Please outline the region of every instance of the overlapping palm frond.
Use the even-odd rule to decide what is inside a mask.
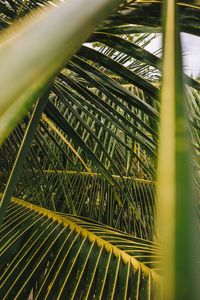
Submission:
[[[15,189],[14,195],[24,200],[13,198],[8,208],[4,222],[0,229],[0,299],[65,299],[92,299],[148,299],[161,298],[160,261],[160,248],[157,242],[157,224],[155,220],[155,212],[157,204],[155,192],[160,104],[159,96],[160,92],[162,68],[162,57],[148,52],[145,47],[151,37],[151,33],[161,33],[161,11],[162,1],[125,1],[105,20],[99,25],[71,59],[71,46],[63,44],[62,55],[67,58],[54,80],[48,80],[49,88],[45,97],[47,104],[42,114],[37,117],[32,130],[28,129],[34,116],[44,88],[40,81],[46,69],[54,67],[50,64],[34,78],[30,86],[37,88],[38,81],[42,86],[35,97],[34,90],[27,96],[40,98],[31,111],[31,104],[24,100],[24,119],[17,123],[17,117],[8,124],[15,128],[0,147],[0,190],[5,192],[9,201],[8,188]],[[200,83],[184,74],[188,111],[194,156],[193,163],[195,170],[195,188],[198,192],[200,188],[199,170]],[[0,29],[11,28],[16,21],[28,14],[32,21],[34,9],[46,10],[46,6],[59,6],[61,2],[8,0],[0,3]],[[181,31],[200,36],[200,5],[184,1],[177,4],[180,13]],[[39,51],[38,57],[32,66],[40,71],[41,57],[45,58],[45,54]],[[11,173],[14,166],[21,156],[20,172]],[[61,50],[56,48],[55,61]],[[33,37],[33,46],[39,41]],[[22,145],[26,144],[24,152],[20,150]],[[32,140],[31,145],[26,141],[27,137]],[[55,32],[52,32],[52,44]]]
[[[162,32],[162,17],[161,13],[162,7],[162,1],[159,0],[155,1],[148,1],[142,0],[136,1],[127,1],[128,3],[127,7],[118,12],[117,16],[110,17],[109,20],[106,20],[100,30],[101,31],[111,32],[115,34],[128,34],[132,33],[157,32]],[[200,6],[198,0],[190,2],[191,1],[181,1],[177,3],[181,13],[180,21],[181,31],[197,35],[198,37],[200,34],[199,13],[198,11]]]
[[[26,299],[30,297],[36,299],[62,299],[67,295],[67,299],[134,299],[152,297],[156,291],[159,296],[161,292],[161,284],[160,277],[157,272],[159,260],[159,246],[155,243],[139,239],[93,221],[69,215],[59,215],[51,212],[18,199],[13,198],[3,224],[0,229],[1,233],[0,247],[0,288],[1,299]]]
[[[134,192],[135,183],[134,179],[138,178],[151,181],[151,195],[155,199],[154,184],[157,156],[159,109],[159,82],[154,84],[154,69],[158,75],[161,71],[161,59],[145,50],[141,44],[140,39],[131,42],[126,38],[126,34],[133,33],[127,31],[127,26],[142,27],[144,31],[155,22],[154,27],[158,28],[160,16],[160,2],[149,3],[130,1],[127,5],[121,7],[117,13],[108,19],[97,29],[87,42],[61,71],[58,75],[53,84],[46,109],[37,131],[19,183],[16,191],[16,195],[50,208],[86,216],[88,201],[92,206],[99,202],[103,209],[97,214],[98,206],[90,211],[90,217],[146,238],[154,238],[153,214],[155,207],[151,209],[147,199],[144,209],[143,196],[138,197]],[[27,117],[24,123],[18,127],[5,143],[1,150],[4,166],[3,173],[11,169],[18,148],[21,142],[28,119]],[[199,146],[198,133],[198,120],[199,108],[197,104],[191,114],[191,130],[196,150]],[[20,6],[17,1],[13,19],[33,9],[32,2]],[[179,4],[183,20],[186,11],[191,14],[194,19],[199,10],[197,5],[192,7],[184,4]],[[188,85],[188,94],[198,94],[199,84],[194,80],[186,76],[186,81]],[[140,70],[139,65],[153,68],[147,78],[142,76]],[[198,19],[194,23],[188,21],[188,28],[196,35],[198,31]],[[149,196],[149,184],[141,183],[141,194],[145,193]],[[83,198],[79,193],[87,184],[89,187]],[[90,46],[97,41],[105,50]],[[136,62],[136,67],[127,67],[128,62]],[[125,60],[119,60],[120,55],[125,55]],[[188,96],[189,111],[192,102]],[[82,174],[88,174],[84,179],[80,180]],[[147,16],[144,21],[141,12]],[[145,226],[151,234],[145,233]],[[6,161],[9,152],[10,162]],[[3,186],[7,180],[4,175]],[[129,225],[129,216],[133,219]],[[72,175],[73,171],[81,174]],[[96,173],[100,175],[96,177],[92,175]],[[124,179],[127,177],[134,178],[129,180]],[[116,210],[114,214],[110,206]],[[135,227],[142,228],[139,232]],[[35,6],[41,5],[38,1]]]
[[[104,223],[137,235],[146,238],[154,238],[154,226],[155,190],[154,183],[150,180],[137,179],[133,176],[123,176],[114,174],[107,179],[102,172],[95,168],[96,172],[90,170],[74,148],[67,142],[60,131],[55,130],[55,126],[43,115],[41,126],[37,131],[26,163],[23,168],[19,183],[17,184],[16,194],[23,198],[43,206],[59,211],[78,214],[98,220]],[[2,160],[9,164],[6,158],[9,152],[12,166],[12,156],[15,160],[15,152],[22,139],[23,133],[23,129],[20,125],[15,131],[8,143],[6,143],[2,149]],[[1,178],[5,183],[9,177]],[[10,146],[11,140],[15,150]],[[115,184],[110,183],[110,177]],[[135,167],[140,170],[139,166]],[[148,202],[145,201],[148,197]]]

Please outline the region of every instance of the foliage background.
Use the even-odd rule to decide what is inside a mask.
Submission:
[[[99,229],[101,238],[109,241],[113,247],[114,235],[125,235],[116,244],[120,250],[137,260],[133,274],[123,270],[123,263],[117,263],[114,258],[109,272],[116,274],[117,281],[113,280],[112,291],[105,296],[106,284],[101,291],[94,290],[96,277],[87,297],[97,297],[98,293],[109,299],[117,297],[119,286],[126,286],[129,279],[137,277],[139,283],[134,292],[128,287],[122,292],[124,299],[133,292],[133,299],[139,295],[145,299],[155,291],[152,285],[160,283],[158,267],[160,259],[158,240],[158,225],[155,221],[155,213],[157,206],[155,190],[159,136],[158,132],[160,115],[160,92],[162,68],[162,59],[156,54],[149,53],[145,48],[152,39],[151,33],[158,33],[162,31],[161,1],[126,1],[95,29],[90,37],[63,67],[52,82],[48,91],[39,101],[48,101],[35,131],[30,147],[26,146],[27,155],[23,154],[23,164],[14,182],[15,187],[14,196],[44,208],[67,215],[68,223],[44,211],[26,206],[47,217],[63,223],[69,231],[73,231],[69,224],[70,219],[78,226],[85,226],[97,235]],[[193,154],[193,180],[195,193],[199,195],[199,122],[200,118],[199,105],[199,83],[185,74],[184,76],[188,118]],[[45,265],[47,274],[52,274],[51,264],[63,264],[58,260],[53,262],[52,257],[56,248],[52,248],[41,261],[40,267],[33,272],[30,282],[24,290],[19,288],[20,276],[18,283],[12,285],[9,296],[12,297],[14,288],[18,291],[18,297],[24,297],[32,293],[41,298],[45,290],[43,280],[52,288],[47,297],[63,298],[67,288],[65,273],[56,276],[62,290],[50,285],[52,275],[45,276],[45,271],[38,280],[37,275]],[[27,129],[35,112],[33,106],[0,147],[1,167],[1,176],[0,189],[3,193],[7,184],[20,147],[24,142],[25,133],[31,134]],[[42,11],[49,2],[16,1],[1,2],[0,25],[3,31],[13,23],[28,13],[31,20],[32,11],[38,8]],[[177,5],[180,13],[180,25],[182,31],[200,36],[199,9],[198,4],[191,5],[184,2]],[[82,271],[89,280],[89,266],[82,264],[85,249],[90,253],[88,245],[83,247],[82,240],[78,243],[81,254],[80,263],[73,265],[74,270],[80,270],[78,285],[71,284],[73,275],[67,279],[70,284],[70,298],[84,297],[84,293]],[[6,287],[14,275],[14,271],[3,282],[3,297],[6,297]],[[11,259],[13,265],[17,254],[15,250],[13,255],[2,256],[7,263]],[[136,244],[142,243],[136,250],[129,250],[129,240]],[[127,282],[122,284],[118,275],[127,273]],[[2,265],[4,279],[9,270],[8,266]],[[16,201],[14,210],[24,204]],[[24,245],[25,235],[17,241]],[[7,253],[12,253],[13,245],[10,241],[10,249]],[[105,239],[104,231],[112,236]],[[140,272],[146,276],[143,283]],[[56,235],[49,239],[55,242]],[[72,270],[69,264],[66,270]],[[20,228],[16,222],[16,230]],[[98,273],[97,278],[104,275]],[[91,259],[97,256],[91,254]],[[135,254],[142,251],[142,255]],[[145,251],[151,253],[146,256]],[[30,223],[34,221],[28,218]],[[110,251],[114,252],[112,246]]]

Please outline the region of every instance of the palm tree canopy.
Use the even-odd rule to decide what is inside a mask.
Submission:
[[[0,282],[2,299],[28,299],[30,292],[35,299],[63,299],[64,295],[69,295],[69,299],[150,299],[156,291],[160,295],[161,286],[160,271],[160,249],[158,227],[155,217],[157,202],[155,190],[158,155],[160,111],[160,93],[162,69],[162,53],[150,53],[145,48],[154,37],[162,33],[162,1],[125,1],[118,5],[100,24],[97,20],[84,30],[83,37],[76,33],[77,28],[72,26],[74,16],[67,15],[67,19],[58,15],[54,25],[53,12],[64,5],[58,2],[8,0],[0,3],[0,27],[2,31],[2,45],[0,54],[5,55],[1,70],[5,70],[5,77],[0,80],[1,89],[5,99],[0,110],[1,171],[0,191],[5,191],[2,202],[9,206],[1,229],[0,264],[1,272]],[[198,193],[200,185],[199,176],[200,83],[184,73],[184,78],[189,128],[193,150],[194,188]],[[180,30],[200,37],[200,4],[183,0],[177,4],[180,17]],[[11,59],[15,39],[26,50],[20,57]],[[35,10],[45,14],[48,23],[39,19],[36,23],[41,32],[32,25]],[[22,30],[14,24],[23,21],[25,15],[27,27]],[[67,25],[75,29],[67,39]],[[9,205],[12,188],[15,196]],[[82,13],[81,9],[77,14],[78,20]],[[9,35],[15,38],[6,40]],[[58,22],[60,27],[54,27]],[[16,170],[11,172],[14,165]],[[66,35],[65,41],[62,36]]]

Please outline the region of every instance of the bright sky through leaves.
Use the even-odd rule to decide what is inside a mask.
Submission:
[[[183,51],[184,65],[184,69],[187,74],[192,76],[196,78],[200,77],[200,37],[185,33],[182,33]],[[151,52],[155,52],[157,50],[161,48],[161,36],[159,36],[151,41],[151,43],[145,48]]]

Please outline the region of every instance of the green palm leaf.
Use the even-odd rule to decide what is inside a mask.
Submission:
[[[1,299],[28,299],[29,295],[37,299],[62,299],[66,297],[70,299],[135,299],[152,296],[155,291],[160,292],[161,284],[160,277],[156,272],[160,258],[159,253],[159,245],[145,240],[138,239],[91,220],[68,215],[59,215],[15,198],[13,198],[1,229],[1,249],[0,253],[1,269],[0,281],[1,293]]]
[[[185,74],[181,83],[181,64],[176,68],[172,61],[176,51],[163,60],[161,52],[159,57],[148,52],[145,47],[153,36],[149,33],[162,33],[162,1],[125,1],[106,19],[99,23],[118,3],[106,0],[84,1],[72,0],[62,4],[40,0],[34,1],[9,0],[0,2],[0,26],[3,42],[0,48],[1,69],[4,74],[0,80],[1,99],[0,116],[0,155],[1,161],[0,190],[5,191],[1,202],[0,215],[3,216],[12,194],[29,202],[13,198],[1,229],[0,252],[0,299],[65,299],[106,299],[153,299],[161,294],[160,265],[159,229],[155,215],[157,204],[155,189],[157,165],[157,148],[160,143],[158,131],[161,109],[161,123],[167,128],[176,122],[179,130],[179,119],[184,120],[179,91],[185,89],[185,108],[188,116],[189,132],[193,149],[194,190],[199,192],[200,116],[200,83]],[[185,1],[174,4],[180,15],[180,31],[200,36],[199,4]],[[179,171],[177,178],[183,197],[177,196],[180,204],[176,212],[176,222],[173,212],[165,222],[166,231],[171,235],[170,226],[184,217],[187,223],[189,188],[183,193],[189,181],[188,167],[184,167],[185,173]],[[190,256],[190,233],[181,226],[180,234],[175,235],[180,242],[176,257],[187,287],[192,270],[189,258],[185,263],[185,257]],[[169,282],[180,282],[179,274],[173,271],[173,260],[166,260],[166,253],[171,251],[174,244],[168,241],[168,236],[164,234],[165,261],[170,274],[164,283],[168,288],[167,300],[174,295]],[[173,132],[161,129],[161,153],[166,155],[161,161],[175,170],[174,161],[167,158],[171,150],[170,146],[175,140]],[[37,114],[36,101],[48,90],[48,105]],[[163,211],[163,221],[172,199],[162,188],[167,207]],[[176,120],[169,108],[175,105],[177,98],[180,110]],[[13,24],[27,14],[24,28]],[[161,104],[159,98],[163,68],[164,85]],[[168,174],[164,178],[165,185],[169,178],[174,187],[173,177]],[[173,74],[174,78],[166,89],[166,78],[173,79],[169,74]],[[165,36],[172,42],[173,34],[168,30]],[[175,82],[181,84],[182,89],[176,90]],[[84,14],[86,2],[88,3],[88,15]],[[165,48],[170,51],[172,43],[168,42]],[[167,96],[171,90],[170,104]],[[186,173],[184,181],[179,179]],[[81,6],[74,10],[76,3]],[[34,17],[36,8],[38,16]],[[183,151],[183,157],[188,155]]]

